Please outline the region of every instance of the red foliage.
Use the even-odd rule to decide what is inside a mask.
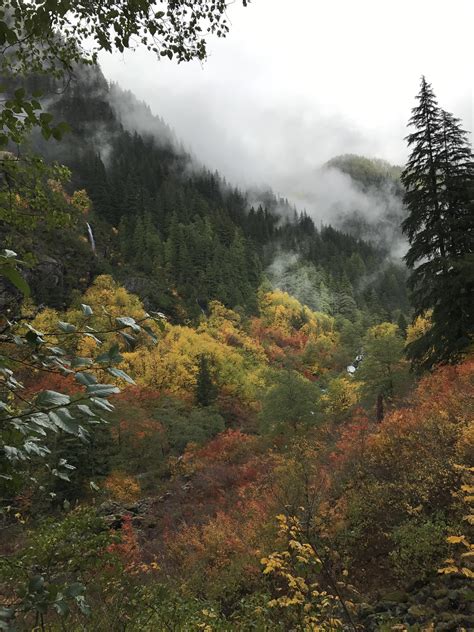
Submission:
[[[367,438],[371,430],[371,423],[363,409],[357,407],[350,421],[341,429],[339,437],[334,450],[330,456],[331,461],[334,466],[342,466],[357,455],[363,458],[364,449],[367,442]]]
[[[428,443],[429,427],[433,427],[433,432],[444,432],[443,427],[448,433],[449,427],[467,424],[472,413],[472,403],[474,399],[474,360],[468,360],[459,365],[439,367],[437,370],[421,379],[412,397],[412,405],[408,408],[397,409],[386,416],[382,424],[370,424],[366,416],[360,409],[356,411],[351,421],[343,427],[331,459],[335,466],[354,465],[362,459],[367,451],[373,456],[378,453],[380,458],[384,455],[389,459],[389,450],[397,446],[398,454],[398,461],[402,461],[402,450],[406,450],[405,458],[413,458],[412,450],[417,450],[420,459],[428,458],[433,447]]]
[[[48,372],[45,371],[34,374],[26,379],[25,392],[25,397],[31,397],[40,391],[49,390],[65,393],[71,395],[79,393],[83,391],[83,387],[80,386],[73,376],[64,376],[58,373]]]
[[[193,460],[196,464],[200,464],[207,466],[213,463],[223,462],[226,463],[237,463],[248,457],[253,451],[258,441],[256,437],[245,434],[239,430],[230,429],[218,435],[212,440],[204,446],[199,448],[192,448],[188,449],[182,458],[186,461]]]
[[[308,336],[300,331],[294,329],[291,334],[275,326],[271,327],[265,327],[260,319],[253,319],[251,326],[251,335],[261,343],[269,360],[273,362],[284,358],[286,353],[298,354],[302,353],[308,341]]]
[[[143,442],[148,440],[158,434],[163,435],[164,433],[164,428],[157,420],[141,419],[137,416],[133,416],[133,418],[121,419],[117,425],[111,429],[112,436],[120,441],[126,440],[129,445],[136,448]]]
[[[231,428],[249,431],[255,431],[257,426],[254,412],[247,403],[245,403],[232,393],[227,393],[225,386],[221,391],[218,397],[218,404],[219,412],[225,420],[226,426]]]
[[[123,402],[135,404],[141,406],[153,406],[162,398],[162,392],[148,388],[135,385],[136,386],[129,386],[116,396],[116,402]]]
[[[124,515],[122,518],[122,523],[120,531],[120,541],[112,544],[107,548],[107,552],[117,555],[125,565],[126,570],[131,570],[140,560],[140,551],[137,537],[132,524],[130,515]]]

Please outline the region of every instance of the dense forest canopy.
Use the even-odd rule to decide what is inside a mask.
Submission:
[[[0,16],[0,44],[8,54],[1,69],[7,80],[0,112],[4,150],[0,155],[0,450],[0,626],[1,630],[221,631],[468,630],[474,627],[472,604],[473,554],[473,265],[474,165],[471,146],[459,120],[441,108],[424,77],[410,123],[409,158],[404,169],[374,158],[345,153],[328,161],[314,178],[336,173],[336,182],[361,194],[353,206],[336,208],[331,223],[267,189],[258,192],[237,187],[184,150],[170,126],[131,94],[106,81],[96,62],[96,50],[128,47],[132,36],[145,33],[145,46],[181,61],[206,57],[205,33],[224,36],[228,31],[225,2],[166,2],[164,14],[152,3],[11,3]],[[83,50],[85,36],[92,37],[93,51]],[[39,92],[49,111],[40,115]]]

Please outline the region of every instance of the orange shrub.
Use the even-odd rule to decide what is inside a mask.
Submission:
[[[113,470],[109,475],[105,481],[103,486],[111,496],[115,500],[122,503],[128,503],[136,501],[140,495],[140,487],[135,478],[117,470]]]

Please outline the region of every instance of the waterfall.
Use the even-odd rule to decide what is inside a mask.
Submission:
[[[89,223],[86,222],[86,224],[88,232],[89,239],[93,253],[96,254],[96,248],[95,241],[92,229]]]

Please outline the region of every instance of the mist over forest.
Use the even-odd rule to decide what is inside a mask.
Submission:
[[[99,631],[419,632],[474,629],[473,590],[474,165],[466,84],[441,63],[448,58],[467,68],[464,31],[473,11],[470,3],[459,0],[460,19],[438,1],[388,10],[372,0],[339,8],[304,1],[297,10],[281,0],[226,2],[55,3],[6,0],[0,14],[0,490],[0,630]],[[441,53],[435,36],[455,23],[459,33]],[[387,23],[404,34],[405,48],[387,30]],[[410,7],[410,23],[401,19]]]

